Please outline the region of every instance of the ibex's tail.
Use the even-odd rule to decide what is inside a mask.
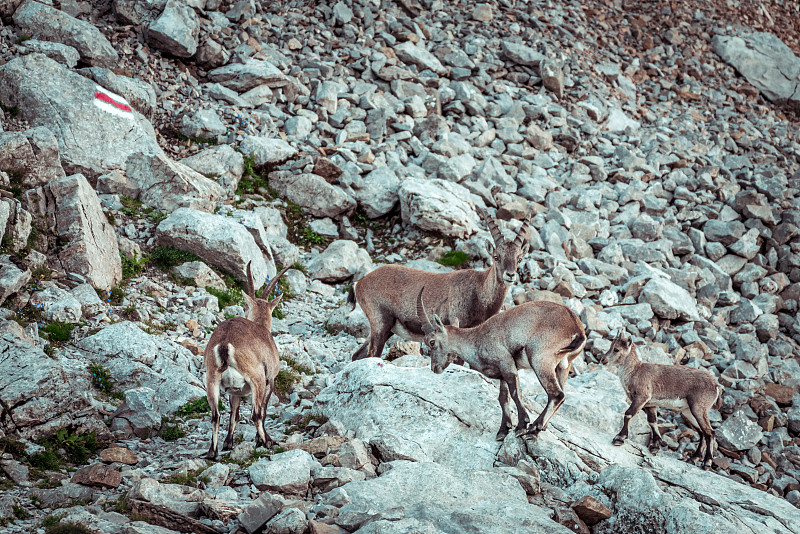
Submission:
[[[569,344],[565,347],[559,350],[560,354],[565,356],[574,354],[577,355],[583,348],[587,340],[586,334],[582,331],[575,334]]]
[[[351,306],[351,311],[355,309],[356,303],[355,288],[355,284],[353,284],[348,293],[347,300],[346,302]]]
[[[724,389],[721,385],[717,385],[716,389],[717,391],[717,398],[712,408],[716,410],[720,409],[723,403],[723,395]]]
[[[229,357],[230,357],[228,344],[222,344],[217,346],[216,350],[217,354],[217,362],[218,372],[221,373],[228,369],[229,363]]]

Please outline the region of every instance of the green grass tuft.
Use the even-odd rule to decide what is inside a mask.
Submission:
[[[165,418],[162,422],[162,426],[159,433],[160,437],[166,441],[174,441],[187,435],[187,433],[179,423],[175,422],[170,418]]]
[[[244,306],[245,302],[241,290],[238,286],[230,287],[224,290],[220,290],[210,286],[205,288],[208,293],[218,298],[220,308],[222,308],[233,305],[237,305]]]
[[[144,272],[146,269],[150,259],[149,255],[145,255],[140,258],[130,258],[124,254],[120,253],[122,268],[123,279],[127,280]]]
[[[44,326],[40,331],[45,333],[51,342],[67,342],[71,337],[72,332],[76,325],[58,321],[54,321]]]
[[[188,402],[179,408],[174,414],[186,419],[202,418],[204,414],[210,413],[210,408],[206,397],[201,397],[194,401]],[[224,407],[222,399],[218,399],[218,407],[219,411],[223,411]]]
[[[470,257],[465,253],[461,251],[451,250],[442,257],[435,261],[442,265],[452,267],[457,267],[465,264],[470,261]]]
[[[168,271],[173,267],[180,265],[187,262],[196,261],[203,261],[193,253],[168,246],[156,246],[153,250],[150,256],[150,260],[155,266],[164,271]]]

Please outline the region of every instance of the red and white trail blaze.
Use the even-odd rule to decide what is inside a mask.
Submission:
[[[94,94],[94,104],[101,109],[118,116],[130,119],[134,119],[133,109],[127,101],[123,97],[109,91],[97,85]]]

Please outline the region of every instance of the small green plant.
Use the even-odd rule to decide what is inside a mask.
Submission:
[[[42,264],[35,268],[31,273],[31,279],[39,281],[46,280],[51,280],[52,273],[50,269],[46,265]]]
[[[43,351],[49,358],[54,359],[58,359],[55,357],[56,351],[56,346],[50,343],[48,343],[43,347]]]
[[[29,518],[31,514],[27,510],[20,506],[16,504],[12,506],[12,512],[14,516],[18,519],[23,520]]]
[[[140,200],[125,196],[121,196],[120,201],[123,206],[120,211],[128,216],[143,217],[148,219],[157,225],[168,216],[166,214],[159,212],[148,206],[144,206]]]
[[[131,258],[121,253],[120,254],[122,269],[123,279],[127,280],[144,272],[150,259],[147,254],[140,258]]]
[[[16,106],[9,106],[1,104],[0,103],[0,108],[3,112],[8,114],[13,118],[15,118],[19,113],[19,108]]]
[[[262,173],[256,170],[255,159],[253,155],[244,156],[244,171],[237,188],[236,194],[241,196],[247,194],[256,194],[254,193],[264,194],[271,199],[278,198],[277,191],[271,188],[266,177],[268,170],[262,169]]]
[[[42,478],[37,482],[36,487],[40,489],[52,489],[56,488],[61,487],[61,483],[58,480],[49,478]],[[31,499],[34,504],[38,506],[38,497],[32,494]]]
[[[200,477],[199,473],[205,469],[198,469],[196,470],[189,470],[184,473],[177,473],[173,475],[168,479],[168,483],[197,487],[199,482],[206,483],[210,481],[209,477],[204,475]]]
[[[173,441],[186,436],[186,432],[181,425],[171,419],[173,418],[164,418],[162,421],[162,426],[159,433],[160,437],[166,441]]]
[[[206,397],[202,397],[192,401],[188,402],[179,408],[174,414],[178,416],[187,419],[202,418],[204,414],[208,413],[211,411]],[[224,407],[222,399],[218,399],[218,410],[223,411]]]
[[[286,398],[293,389],[293,387],[301,378],[299,374],[291,370],[281,369],[275,378],[274,387],[277,394],[280,398]]]
[[[44,446],[48,451],[58,451],[62,448],[65,452],[65,459],[71,463],[78,465],[85,464],[91,456],[97,452],[101,445],[97,440],[96,433],[92,432],[83,434],[73,432],[66,428],[61,428],[52,436],[39,441],[39,444]]]
[[[309,228],[305,227],[300,230],[298,235],[298,239],[306,244],[310,244],[319,245],[326,243],[326,238],[318,234]]]
[[[470,261],[470,257],[465,253],[461,251],[451,250],[435,262],[445,266],[456,267],[463,265]]]
[[[201,259],[193,253],[168,246],[156,246],[151,253],[151,263],[163,271],[168,271],[173,267],[180,265],[186,262],[195,261],[201,261]]]
[[[48,516],[42,523],[46,534],[93,534],[93,531],[83,525],[73,522],[62,522],[60,516]]]
[[[116,218],[114,214],[110,211],[104,211],[105,216],[108,221],[112,226],[116,226]]]
[[[308,275],[308,273],[307,269],[305,265],[299,262],[295,262],[292,266],[292,268],[297,270],[303,273],[304,274]]]
[[[20,34],[17,40],[17,44],[21,44],[31,39],[31,36],[27,34],[23,33],[21,34]]]
[[[108,299],[111,304],[116,306],[121,304],[125,296],[125,288],[122,284],[112,287],[108,294]]]
[[[60,469],[63,464],[63,459],[54,451],[47,449],[40,452],[34,453],[29,456],[28,460],[32,467],[45,471],[54,471]]]
[[[281,355],[280,358],[282,361],[286,362],[288,366],[299,373],[307,375],[313,375],[314,373],[311,369],[298,363],[292,356]]]
[[[92,383],[94,387],[110,396],[114,391],[115,381],[109,370],[100,364],[94,363],[87,368],[92,377]]]
[[[208,293],[216,297],[217,297],[220,307],[222,308],[233,305],[244,306],[245,302],[241,290],[238,286],[230,287],[224,290],[220,290],[209,286],[205,288]]]
[[[71,337],[72,332],[76,325],[59,321],[55,321],[45,325],[40,331],[46,334],[50,341],[56,343],[62,343],[68,341]]]
[[[107,511],[116,512],[125,515],[129,510],[127,502],[127,492],[123,492],[114,502],[106,503],[105,510]]]

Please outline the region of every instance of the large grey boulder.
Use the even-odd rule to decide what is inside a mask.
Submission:
[[[700,319],[696,301],[686,290],[669,280],[659,277],[655,277],[648,281],[640,293],[639,302],[649,304],[655,313],[665,319],[681,319],[689,321],[695,321]]]
[[[165,8],[167,0],[113,0],[112,5],[116,17],[124,24],[136,26],[146,26],[156,19]]]
[[[374,514],[396,508],[403,508],[405,518],[414,518],[428,523],[440,531],[453,534],[465,532],[502,533],[508,532],[509,525],[514,525],[514,530],[532,533],[566,533],[571,531],[550,519],[551,511],[528,503],[526,492],[514,477],[498,471],[476,470],[463,467],[446,467],[432,462],[397,462],[391,470],[379,477],[364,481],[355,481],[342,486],[352,502],[341,508],[342,513],[353,511],[362,511]]]
[[[720,446],[732,451],[737,451],[748,450],[754,446],[759,442],[763,435],[761,427],[755,422],[746,417],[744,414],[737,413],[724,421],[716,430],[716,437]]]
[[[51,182],[44,186],[27,192],[28,205],[40,216],[46,217],[48,228],[66,244],[56,254],[57,261],[65,272],[73,272],[82,275],[97,289],[109,290],[122,279],[122,268],[116,236],[113,226],[108,222],[97,195],[83,175],[77,174]]]
[[[297,449],[272,455],[271,460],[260,460],[249,467],[248,472],[251,481],[259,490],[296,494],[305,494],[311,479],[311,470],[316,467],[320,467],[319,462],[307,452]]]
[[[359,247],[354,241],[346,240],[335,240],[323,252],[312,258],[307,265],[307,269],[311,277],[326,282],[337,282],[355,276],[362,276],[372,269],[372,261],[367,252]]]
[[[69,68],[74,68],[77,64],[80,57],[79,53],[74,47],[60,43],[35,39],[31,39],[24,42],[24,44],[18,45],[19,54],[40,53],[64,65]]]
[[[159,244],[170,246],[194,253],[208,263],[224,270],[243,282],[247,283],[246,264],[251,263],[252,274],[256,289],[260,288],[268,277],[276,275],[275,265],[265,259],[255,240],[245,227],[232,218],[203,212],[188,208],[179,208],[159,224],[156,231]]]
[[[138,387],[149,388],[152,392],[152,409],[160,415],[170,415],[186,402],[205,396],[204,385],[198,377],[200,369],[191,352],[180,345],[160,337],[148,334],[131,322],[124,321],[106,327],[99,332],[76,343],[77,348],[86,358],[107,368],[116,382],[116,389],[124,391]]]
[[[83,364],[73,360],[55,360],[47,356],[41,348],[6,334],[0,338],[0,427],[6,434],[14,434],[27,439],[37,439],[51,434],[61,428],[68,426],[78,431],[88,432],[96,431],[99,438],[110,436],[108,430],[95,408],[89,395],[92,388],[87,370]]]
[[[220,184],[227,194],[233,194],[237,188],[244,171],[244,160],[243,155],[228,144],[224,144],[205,149],[190,157],[180,160],[182,164],[193,169],[208,178]]]
[[[338,187],[330,184],[318,175],[303,173],[298,174],[290,171],[277,171],[269,175],[270,185],[277,190],[281,197],[297,204],[306,212],[316,217],[336,217],[344,213],[351,212],[356,206],[355,200]]]
[[[0,304],[2,304],[8,297],[17,293],[27,284],[31,276],[31,272],[27,269],[23,270],[10,260],[8,256],[0,256]],[[0,203],[0,207],[2,207],[3,203]]]
[[[25,0],[16,10],[13,17],[14,24],[18,27],[20,31],[38,39],[58,42],[74,47],[80,54],[83,61],[92,65],[107,67],[116,67],[120,58],[111,44],[99,30],[91,24],[71,16],[62,11],[34,0]]]
[[[380,217],[390,212],[398,202],[398,190],[400,179],[391,168],[385,166],[376,168],[364,177],[356,180],[349,184],[353,191],[356,199],[368,218],[375,218]]]
[[[246,135],[242,141],[242,152],[253,157],[255,166],[262,166],[271,163],[281,163],[296,155],[297,150],[281,138],[260,136]]]
[[[538,67],[541,61],[545,59],[545,56],[534,49],[526,45],[509,40],[505,40],[501,42],[501,50],[505,58],[513,62],[521,65]]]
[[[800,60],[786,44],[773,34],[762,32],[756,32],[735,36],[715,35],[712,40],[712,50],[733,67],[771,101],[781,102],[800,103]]]
[[[181,133],[190,138],[210,138],[214,139],[218,136],[226,133],[226,126],[219,118],[216,112],[210,109],[201,109],[190,115],[187,114],[183,116],[181,124]]]
[[[146,34],[149,42],[156,48],[175,56],[186,58],[193,56],[197,50],[200,27],[200,20],[194,10],[183,2],[178,0],[168,0],[162,13],[153,23],[148,26]]]
[[[131,155],[126,162],[126,176],[139,187],[142,202],[156,210],[168,213],[182,207],[211,212],[216,208],[216,201],[223,196],[223,189],[219,184],[180,162],[175,162],[162,153],[137,152]]]
[[[40,309],[44,320],[49,322],[54,321],[65,323],[78,323],[82,318],[82,307],[79,301],[67,291],[58,287],[53,284],[48,284],[45,288],[40,291],[35,292],[30,299],[29,304]]]
[[[282,87],[290,82],[277,67],[268,61],[255,59],[250,59],[243,63],[234,63],[211,70],[207,75],[212,82],[217,82],[228,88],[242,93],[261,85],[266,85],[271,88]]]
[[[433,231],[452,237],[464,238],[478,231],[478,217],[473,204],[470,200],[470,193],[466,188],[458,184],[438,179],[426,181],[417,179],[405,179],[400,185],[398,192],[400,198],[402,219],[407,224],[411,224],[425,230]]]
[[[131,153],[140,152],[161,153],[152,126],[143,116],[135,111],[125,112],[101,100],[95,93],[99,93],[97,83],[71,71],[43,55],[32,54],[11,60],[0,68],[0,101],[4,105],[19,108],[19,117],[33,126],[44,126],[54,134],[58,142],[62,165],[67,173],[82,173],[91,178],[115,169],[124,169],[126,160]]]

